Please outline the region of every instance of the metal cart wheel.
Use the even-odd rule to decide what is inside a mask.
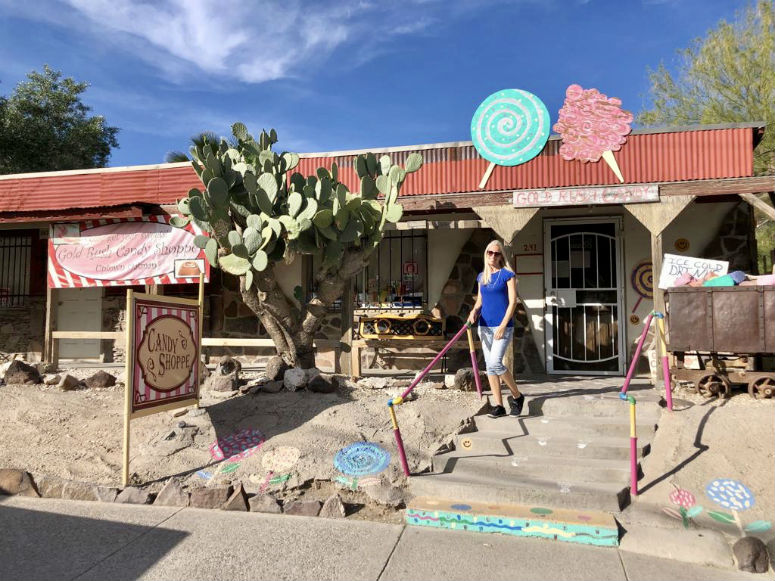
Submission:
[[[726,376],[715,374],[709,374],[701,377],[696,383],[696,389],[699,394],[706,398],[710,398],[714,396],[727,398],[730,396],[731,388],[729,381]]]
[[[775,378],[769,377],[761,377],[752,381],[748,385],[748,389],[749,395],[755,399],[760,399],[771,398],[775,393]]]

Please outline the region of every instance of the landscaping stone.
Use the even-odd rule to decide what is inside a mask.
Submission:
[[[223,506],[223,510],[240,511],[248,511],[247,495],[241,483],[240,483]]]
[[[80,385],[80,381],[75,377],[69,374],[64,374],[57,385],[58,388],[64,391],[68,391],[76,389]]]
[[[61,378],[61,376],[56,374],[46,374],[43,378],[43,383],[50,386],[52,385],[56,385],[60,382]]]
[[[185,491],[179,482],[171,478],[164,486],[158,494],[154,502],[154,505],[166,506],[183,507],[189,506],[189,493]]]
[[[284,389],[284,382],[281,380],[277,380],[275,381],[270,381],[262,385],[259,391],[267,393],[278,393]]]
[[[240,381],[239,375],[241,370],[241,363],[235,359],[228,357],[220,361],[214,373],[207,378],[205,382],[205,389],[218,392],[229,392],[239,389]]]
[[[744,571],[754,573],[766,573],[769,568],[769,558],[766,545],[759,538],[746,536],[740,539],[734,544],[732,549],[736,560],[738,569]]]
[[[286,371],[290,368],[280,356],[273,356],[267,361],[264,373],[265,373],[269,381],[282,380]]]
[[[78,481],[66,481],[62,489],[61,498],[68,500],[97,501],[100,499],[99,498],[96,485],[90,483]]]
[[[380,484],[365,486],[361,488],[368,496],[380,504],[396,508],[406,503],[403,492],[398,488],[385,483],[380,483]]]
[[[63,494],[63,490],[66,483],[64,479],[48,476],[39,477],[36,482],[39,494],[45,498],[62,498]]]
[[[298,500],[296,501],[292,501],[284,506],[284,513],[287,514],[301,516],[318,516],[321,510],[322,505],[320,501],[306,501]]]
[[[307,376],[305,370],[298,368],[290,368],[285,373],[283,379],[283,383],[286,389],[290,391],[297,391],[303,388],[307,382]]]
[[[4,378],[5,384],[37,384],[43,382],[38,370],[34,367],[21,360],[12,360],[5,373]]]
[[[318,374],[309,381],[307,388],[309,391],[317,393],[332,393],[337,390],[338,384],[336,377],[328,374]]]
[[[28,472],[17,469],[0,469],[0,494],[5,495],[16,495],[34,497],[40,497],[33,480],[31,476]]]
[[[116,503],[139,504],[148,504],[152,501],[149,492],[136,487],[127,487],[118,494],[115,500]]]
[[[466,367],[458,370],[455,375],[454,383],[454,387],[463,391],[475,391],[476,387],[474,371],[471,367]],[[486,384],[486,378],[480,371],[480,381],[484,387]]]
[[[248,500],[250,511],[277,514],[281,514],[282,509],[278,501],[270,495],[259,494],[254,496],[253,496]]]
[[[341,498],[338,494],[334,494],[323,503],[319,516],[326,518],[344,518],[346,515],[346,510]]]
[[[306,378],[308,383],[313,379],[321,374],[321,372],[318,368],[314,367],[312,368],[306,369],[304,370]]]
[[[119,492],[119,489],[114,487],[97,486],[96,491],[97,501],[102,502],[109,502],[107,503],[115,502]]]
[[[444,386],[448,388],[451,388],[456,387],[456,381],[455,383],[456,375],[457,374],[445,374],[444,379]]]
[[[190,498],[190,506],[195,508],[220,509],[229,499],[233,491],[232,485],[227,486],[206,488],[198,488],[191,491]]]
[[[116,378],[103,370],[100,370],[85,380],[86,386],[91,389],[113,387],[116,383]]]

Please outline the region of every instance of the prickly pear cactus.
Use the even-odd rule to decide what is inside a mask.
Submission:
[[[299,165],[299,155],[287,152],[277,153],[271,148],[277,141],[276,131],[263,131],[256,141],[243,124],[238,122],[231,127],[236,142],[206,140],[191,147],[192,163],[205,188],[192,190],[177,205],[182,217],[173,218],[173,225],[184,226],[191,220],[210,235],[197,237],[195,243],[204,250],[211,265],[244,279],[245,287],[249,290],[258,274],[280,260],[290,262],[296,254],[318,254],[322,259],[320,276],[336,271],[348,249],[359,248],[366,256],[380,243],[386,222],[396,223],[401,219],[403,210],[397,199],[406,175],[420,169],[423,159],[416,152],[409,156],[404,167],[392,164],[390,157],[385,155],[378,160],[372,153],[360,155],[353,161],[360,181],[360,192],[351,192],[339,179],[339,169],[334,162],[330,168],[318,168],[314,176],[305,176],[293,170]]]

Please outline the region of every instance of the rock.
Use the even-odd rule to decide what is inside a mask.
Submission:
[[[206,379],[204,383],[204,389],[217,392],[229,392],[236,391],[239,386],[239,382],[236,376],[224,376],[213,374]]]
[[[200,379],[200,383],[202,382],[211,375],[211,371],[210,370],[207,366],[204,360],[202,358],[199,368]]]
[[[276,393],[280,392],[284,388],[284,384],[282,380],[275,381],[270,381],[262,385],[259,391],[267,393]]]
[[[228,486],[205,488],[198,488],[191,491],[190,500],[190,506],[196,508],[220,509],[229,499],[233,491],[232,486]]]
[[[61,498],[69,500],[98,501],[99,497],[97,489],[97,486],[90,483],[78,481],[66,481],[62,489]]]
[[[444,386],[448,388],[452,388],[455,387],[455,383],[456,375],[454,374],[445,374],[444,379]]]
[[[286,371],[290,368],[280,356],[273,356],[267,361],[264,373],[265,373],[269,381],[282,380]]]
[[[219,362],[214,373],[216,375],[238,375],[241,371],[242,366],[240,362],[232,357],[227,357],[219,361]]]
[[[61,378],[61,376],[60,375],[52,374],[46,374],[43,378],[43,383],[50,386],[52,385],[56,385],[60,382]]]
[[[112,487],[97,486],[96,491],[97,501],[102,502],[109,502],[107,503],[115,502],[117,498],[119,492],[118,488]]]
[[[116,384],[116,378],[103,370],[99,370],[93,375],[86,379],[85,383],[88,388],[93,389],[112,387]]]
[[[305,369],[305,375],[308,383],[311,380],[321,374],[321,372],[318,368],[314,367],[313,368]]]
[[[45,476],[41,476],[36,483],[39,494],[45,498],[61,498],[66,481],[60,478]]]
[[[149,492],[139,488],[130,486],[121,491],[115,499],[115,503],[140,504],[148,504],[152,501]]]
[[[126,383],[126,371],[124,370],[117,374],[115,378],[116,382],[116,384],[121,385],[125,385]]]
[[[284,373],[283,382],[285,388],[290,391],[297,391],[303,388],[306,384],[307,378],[305,370],[298,368],[290,368]]]
[[[466,367],[458,370],[455,375],[454,382],[454,387],[463,391],[475,391],[476,387],[475,378],[473,370],[471,367]],[[480,381],[484,387],[486,384],[486,377],[483,377],[480,371]]]
[[[13,360],[8,367],[5,373],[4,378],[6,384],[36,384],[41,383],[42,380],[40,374],[37,369],[21,360]]]
[[[248,501],[250,507],[250,511],[277,514],[281,514],[282,509],[278,501],[270,495],[259,494],[250,498]]]
[[[395,388],[386,390],[386,395],[391,399],[395,398],[403,394],[406,388]],[[412,390],[404,399],[405,402],[412,401],[416,400],[418,396],[416,390]],[[423,386],[428,386],[431,384],[420,384],[415,387]]]
[[[164,486],[158,494],[154,502],[154,505],[166,506],[185,507],[189,506],[189,493],[183,490],[183,488],[179,482],[171,478]]]
[[[223,506],[223,510],[240,511],[248,511],[247,496],[241,482]]]
[[[301,516],[318,516],[321,510],[322,505],[320,501],[306,501],[298,500],[296,501],[292,501],[284,507],[284,513],[287,514]]]
[[[190,409],[188,413],[189,417],[196,417],[204,415],[206,413],[206,409],[203,407],[197,407],[199,408],[194,408]]]
[[[57,385],[58,388],[64,391],[74,390],[80,385],[80,381],[72,375],[68,374],[64,374]]]
[[[403,492],[398,488],[385,483],[370,485],[362,487],[362,490],[372,499],[381,504],[397,508],[406,503]]]
[[[345,507],[339,495],[338,494],[334,494],[323,503],[319,516],[326,518],[344,518],[346,515]]]
[[[392,385],[393,383],[391,378],[377,377],[369,377],[367,378],[363,378],[358,381],[357,385],[362,388],[373,389],[384,389]]]
[[[740,539],[734,544],[732,549],[736,560],[738,569],[744,571],[755,573],[767,573],[769,566],[769,558],[766,545],[759,538],[746,536]]]
[[[239,390],[235,389],[231,391],[214,391],[210,392],[210,396],[215,399],[224,400],[235,396],[239,394]]]
[[[338,387],[338,382],[336,377],[328,374],[318,374],[309,381],[307,385],[307,389],[312,392],[319,393],[332,393],[336,391]]]
[[[31,476],[28,472],[17,469],[0,469],[0,494],[5,495],[16,495],[34,497],[41,497]]]

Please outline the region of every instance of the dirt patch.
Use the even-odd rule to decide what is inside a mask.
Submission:
[[[171,476],[189,488],[241,482],[249,494],[268,493],[284,501],[298,498],[323,500],[339,490],[351,517],[400,523],[396,507],[403,504],[388,494],[390,489],[405,490],[406,480],[401,470],[387,406],[389,397],[399,394],[400,384],[378,389],[344,382],[334,394],[318,394],[305,391],[265,393],[259,388],[250,393],[227,396],[213,392],[204,392],[200,408],[158,413],[131,421],[130,469],[132,484],[145,486],[156,493]],[[37,477],[50,476],[120,487],[124,395],[122,385],[101,389],[80,389],[64,392],[53,386],[5,385],[0,390],[0,467],[23,468]],[[484,406],[475,394],[436,388],[431,384],[422,384],[415,390],[418,397],[396,408],[411,471],[419,472],[430,466],[431,457],[467,420]],[[333,464],[337,452],[356,442],[376,443],[389,454],[389,465],[381,472],[364,476],[341,473]]]

